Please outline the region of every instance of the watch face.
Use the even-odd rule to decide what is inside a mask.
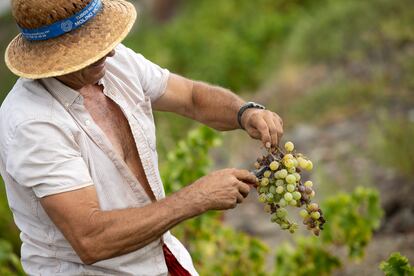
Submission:
[[[254,103],[253,107],[263,109],[264,109],[266,108],[262,105],[255,103]]]

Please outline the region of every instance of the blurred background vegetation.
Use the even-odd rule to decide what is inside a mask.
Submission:
[[[293,141],[298,149],[314,160],[315,170],[310,176],[316,184],[317,200],[323,203],[328,221],[326,230],[319,239],[313,238],[304,232],[293,236],[282,232],[270,222],[253,191],[244,204],[228,212],[211,212],[172,229],[191,251],[198,270],[203,275],[364,275],[408,275],[413,272],[408,263],[414,263],[414,182],[414,2],[410,0],[221,0],[142,0],[134,2],[140,11],[140,17],[133,31],[124,43],[156,63],[184,76],[223,86],[232,90],[244,98],[262,103],[282,116],[285,124],[285,138]],[[184,118],[171,114],[156,114],[158,143],[162,173],[167,192],[171,193],[214,168],[234,167],[249,168],[262,151],[259,142],[252,141],[241,131],[219,134]],[[18,259],[20,243],[7,202],[4,185],[0,185],[0,275],[22,274]],[[6,11],[0,18],[0,50],[3,54],[8,43],[17,31],[10,14]],[[7,70],[3,60],[0,64],[0,103],[17,79]],[[394,254],[379,267],[395,250],[407,258]]]

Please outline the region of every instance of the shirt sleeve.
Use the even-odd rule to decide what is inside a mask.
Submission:
[[[54,122],[31,120],[18,125],[16,129],[14,138],[8,148],[6,164],[6,170],[15,180],[18,184],[32,189],[37,197],[41,198],[50,195],[79,189],[93,184],[86,164],[81,156],[80,149],[76,143],[72,134],[67,130]]]
[[[152,62],[147,59],[142,55],[137,53],[121,44],[117,47],[116,51],[125,62],[127,62],[138,77],[140,82],[143,89],[144,94],[150,98],[152,103],[164,93],[166,88],[169,75],[169,71]]]

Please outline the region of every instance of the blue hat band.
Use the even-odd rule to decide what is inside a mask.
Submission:
[[[69,32],[78,28],[87,22],[94,17],[95,17],[102,7],[102,3],[101,0],[92,0],[86,7],[77,13],[70,17],[56,22],[52,24],[35,29],[20,28],[22,34],[24,38],[31,41],[35,41],[46,40],[57,37]]]

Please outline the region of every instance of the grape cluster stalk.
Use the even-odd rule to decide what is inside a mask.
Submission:
[[[259,194],[258,201],[264,203],[264,211],[271,214],[271,221],[278,224],[283,230],[287,230],[293,234],[298,228],[298,223],[290,222],[287,218],[288,213],[287,206],[304,207],[299,213],[308,229],[318,236],[323,228],[325,221],[322,211],[317,203],[312,203],[311,199],[315,196],[315,192],[313,188],[313,182],[309,180],[302,181],[301,170],[311,171],[314,163],[301,153],[297,153],[294,149],[294,144],[290,141],[285,143],[284,150],[278,147],[268,149],[267,155],[258,158],[254,165],[256,169],[255,173],[258,178],[257,189]]]

